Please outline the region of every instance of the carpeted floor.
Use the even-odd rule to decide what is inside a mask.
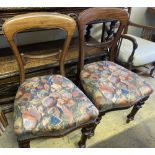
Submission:
[[[105,115],[96,130],[95,136],[88,140],[87,145],[87,147],[98,148],[133,148],[137,148],[155,147],[155,91],[143,107],[137,114],[134,121],[133,120],[130,124],[126,124],[126,117],[128,113],[129,113],[131,109],[120,111],[111,112]],[[80,138],[81,134],[80,130],[77,130],[73,132],[62,138],[42,138],[35,140],[31,141],[31,147],[40,148],[73,148],[78,147],[77,144]],[[9,122],[9,126],[6,129],[5,133],[1,136],[0,137],[0,147],[7,148],[13,148],[18,147],[16,140],[16,136],[14,135],[13,128],[13,119],[12,121],[13,116],[10,112],[7,116]],[[154,88],[155,88],[155,78],[147,77],[142,77],[144,78],[149,82],[151,83]]]

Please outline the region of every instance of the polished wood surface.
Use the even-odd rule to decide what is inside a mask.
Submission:
[[[80,14],[78,18],[79,37],[79,41],[80,45],[79,48],[80,56],[79,54],[80,65],[80,69],[81,71],[84,65],[85,49],[86,46],[91,47],[99,47],[103,49],[103,51],[110,49],[110,60],[114,60],[115,55],[114,50],[116,46],[117,42],[120,37],[122,32],[125,28],[128,22],[128,16],[127,12],[122,9],[116,8],[91,8],[84,11],[81,13]],[[94,43],[90,43],[86,42],[85,37],[85,28],[87,24],[92,23],[100,23],[106,21],[114,21],[112,20],[116,20],[120,22],[117,33],[115,36],[116,37],[108,38],[110,39],[103,42]]]
[[[19,66],[20,78],[20,83],[22,83],[25,79],[25,74],[24,69],[25,61],[21,58],[24,58],[25,60],[24,54],[20,55],[19,49],[17,47],[13,37],[18,32],[24,31],[24,30],[32,28],[56,28],[63,29],[66,33],[66,38],[61,54],[59,51],[57,54],[53,55],[52,56],[58,55],[57,58],[58,56],[57,60],[60,61],[60,73],[63,75],[64,75],[64,66],[65,56],[67,51],[72,37],[75,30],[76,23],[75,22],[72,18],[66,15],[55,13],[28,13],[30,14],[25,14],[16,16],[6,21],[3,25],[3,31],[12,49],[17,60]],[[30,55],[26,55],[26,58],[39,58],[39,57],[35,55],[36,56],[32,55],[32,57]],[[43,55],[40,58],[51,57],[51,56],[52,55]]]
[[[0,6],[0,34],[3,34],[1,28],[2,28],[2,24],[8,19],[13,17],[17,15],[28,13],[37,12],[56,12],[65,14],[70,15],[74,14],[78,15],[79,13],[85,9],[87,8],[85,7],[11,7],[1,8]]]

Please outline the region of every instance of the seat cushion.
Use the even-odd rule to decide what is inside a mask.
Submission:
[[[21,84],[16,95],[14,106],[14,114],[15,118],[14,127],[15,132],[18,136],[19,140],[20,139],[34,138],[40,136],[59,136],[63,135],[69,131],[96,119],[98,115],[98,111],[91,101],[86,97],[84,93],[77,88],[70,80],[60,75],[55,75],[51,76],[46,76],[36,77],[25,80],[25,83]]]
[[[132,105],[143,98],[149,95],[153,92],[153,90],[149,84],[136,74],[128,70],[121,66],[109,61],[101,61],[93,63],[92,63],[85,65],[82,71],[80,76],[82,85],[84,89],[85,92],[100,111],[104,111],[113,109],[114,108],[118,108],[127,107]]]
[[[141,38],[139,37],[133,36],[135,35],[129,35],[128,33],[128,36],[130,36],[136,39],[138,46],[138,47],[135,52],[133,61],[133,65],[135,66],[139,66],[147,64],[154,62],[155,62],[155,43]],[[119,60],[123,62],[128,62],[128,60],[132,52],[133,48],[132,42],[126,39],[123,39],[120,50],[118,57]]]

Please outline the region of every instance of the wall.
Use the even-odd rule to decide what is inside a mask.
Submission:
[[[155,17],[154,15],[149,13],[148,11],[147,13],[147,7],[134,7],[133,9],[132,7],[131,17],[130,15],[130,20],[135,23],[145,25],[155,26]],[[141,34],[140,33],[139,29],[133,28],[135,29],[131,28],[130,28],[128,32],[129,33],[137,35]]]
[[[148,25],[155,26],[155,15],[151,14],[152,13],[147,12],[147,8],[145,7],[134,7],[133,9],[132,7],[131,17],[131,21],[133,21],[139,24],[144,24]]]

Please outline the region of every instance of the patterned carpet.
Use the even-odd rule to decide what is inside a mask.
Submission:
[[[127,114],[129,113],[131,109],[121,111],[111,112],[105,115],[96,130],[95,136],[88,140],[87,147],[104,148],[125,148],[123,147],[132,148],[136,148],[155,147],[155,111],[155,91],[143,107],[138,113],[135,118],[136,119],[129,124],[125,124]],[[62,138],[42,138],[31,141],[31,147],[38,148],[73,148],[78,147],[77,144],[79,140],[81,135],[80,130],[77,130],[73,132]],[[13,117],[12,113],[8,113],[7,116],[9,122],[9,126],[7,127],[5,132],[0,138],[0,147],[3,148],[13,148],[18,147],[16,140],[16,137],[13,131],[13,122],[12,117]],[[145,78],[155,89],[155,78],[147,77],[142,77]]]

